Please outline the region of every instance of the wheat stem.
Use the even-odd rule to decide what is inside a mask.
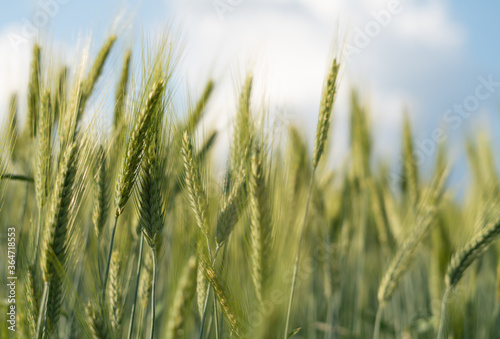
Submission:
[[[373,337],[374,339],[378,339],[379,338],[380,328],[383,310],[385,305],[381,304],[378,305],[376,316],[374,329],[374,333]]]
[[[444,339],[445,316],[446,309],[448,297],[451,290],[452,289],[448,287],[445,291],[443,297],[441,305],[441,310],[440,321],[439,330],[437,338],[440,339]]]
[[[42,321],[44,320],[45,316],[46,309],[47,303],[48,298],[49,282],[45,282],[42,296],[42,300],[38,314],[38,318],[36,331],[35,338],[36,339],[40,338],[40,334],[42,334],[44,330],[42,327]]]
[[[291,311],[295,289],[298,268],[299,264],[301,247],[302,243],[307,219],[309,210],[310,201],[312,190],[315,174],[316,168],[313,168],[308,194],[305,213],[302,225],[301,230],[297,252],[293,271],[292,282],[287,312],[286,322],[284,335],[286,336],[288,332]]]
[[[150,338],[152,339],[154,338],[155,322],[155,305],[156,291],[157,269],[157,262],[156,249],[153,247],[151,248],[153,260],[153,279],[152,284],[151,305],[151,329]]]
[[[201,322],[200,327],[199,339],[202,339],[203,337],[204,325],[206,317],[208,306],[207,308],[211,289],[211,284],[208,284],[205,302],[204,303],[203,313]],[[214,257],[212,261],[212,266],[215,264],[219,251],[222,247],[217,245]]]
[[[103,281],[101,296],[102,300],[105,300],[106,287],[108,278],[111,260],[112,253],[113,249],[113,246],[115,235],[117,223],[119,217],[117,214],[114,219],[114,224],[112,230],[109,249],[108,252],[106,267],[105,273]]]
[[[144,235],[142,231],[141,234],[139,249],[139,253],[137,265],[137,273],[135,289],[133,302],[131,312],[131,318],[129,326],[128,337],[128,339],[132,339],[133,328],[134,324],[135,312],[137,301],[138,290],[139,286],[141,270],[142,256],[143,253]]]

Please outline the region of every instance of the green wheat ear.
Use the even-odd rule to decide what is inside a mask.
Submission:
[[[115,101],[114,118],[113,123],[115,130],[121,129],[124,123],[124,116],[126,100],[128,85],[130,74],[131,54],[131,50],[128,50],[125,56],[123,63],[121,76],[119,81],[117,87],[115,95]]]
[[[262,304],[270,273],[269,265],[272,240],[271,214],[269,194],[266,179],[264,156],[261,152],[260,147],[256,146],[251,159],[250,188],[250,217],[252,272],[252,276],[258,301]]]
[[[412,135],[410,123],[408,116],[409,115],[405,115],[403,130],[403,169],[402,188],[404,193],[409,197],[413,204],[417,202],[419,198],[419,182],[418,167],[416,162],[414,148],[412,139]]]
[[[207,201],[206,194],[203,188],[199,171],[193,155],[193,147],[190,138],[186,130],[184,134],[182,142],[182,147],[181,151],[184,163],[186,186],[188,193],[189,202],[194,213],[198,227],[200,228],[203,234],[208,235],[208,222],[206,213],[207,211]]]
[[[80,103],[77,118],[77,122],[80,121],[86,106],[88,100],[94,90],[96,84],[103,71],[104,65],[117,38],[116,36],[112,35],[101,48],[87,76],[83,81],[81,88],[81,92]]]
[[[337,89],[337,82],[340,66],[336,58],[334,59],[323,90],[323,95],[321,103],[315,139],[313,157],[313,168],[317,167],[320,159],[324,151],[328,136],[330,125],[334,101]]]
[[[116,211],[115,216],[118,217],[121,213],[131,194],[139,171],[143,153],[145,146],[144,142],[147,140],[146,135],[155,114],[155,110],[158,102],[164,89],[165,82],[161,80],[154,84],[145,103],[143,108],[137,116],[134,128],[126,145],[125,151],[125,155],[123,159],[115,189],[115,199]]]
[[[52,124],[50,98],[50,93],[46,92],[43,96],[40,109],[40,114],[38,119],[37,150],[35,169],[35,186],[37,206],[40,211],[45,204],[45,202],[48,195],[48,190],[50,174],[51,152],[51,138]]]
[[[37,118],[39,109],[40,101],[40,76],[41,72],[40,59],[41,50],[39,45],[35,44],[33,51],[28,89],[28,115],[27,126],[30,136],[32,137],[36,136],[37,130]]]
[[[96,306],[89,302],[86,309],[87,316],[87,320],[90,330],[93,339],[109,339],[113,338],[111,331],[108,327],[106,320],[103,315],[98,306]]]
[[[245,193],[246,175],[244,170],[242,169],[228,196],[223,198],[222,204],[219,210],[217,221],[216,241],[219,247],[225,242],[233,230],[239,219],[242,210],[242,206],[244,206],[246,197]]]
[[[95,182],[94,199],[93,222],[97,239],[100,239],[103,231],[107,223],[110,205],[109,196],[109,176],[108,171],[109,171],[106,157],[106,153],[102,145],[99,147],[95,169]]]
[[[69,221],[71,210],[71,204],[75,190],[74,186],[77,167],[77,144],[71,144],[64,152],[56,179],[51,199],[50,209],[49,209],[42,246],[42,256],[43,280],[48,282],[56,269],[52,261],[53,254],[60,263],[64,263],[66,258],[70,225]]]

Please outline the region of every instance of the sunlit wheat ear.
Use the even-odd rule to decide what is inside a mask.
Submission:
[[[500,234],[500,214],[498,210],[493,210],[483,216],[479,222],[483,227],[465,246],[454,254],[449,264],[445,278],[445,282],[446,288],[442,299],[440,319],[440,323],[438,331],[438,339],[444,338],[444,333],[446,314],[446,308],[449,295],[453,290],[463,276],[468,267],[485,252],[494,241],[497,240]]]
[[[35,186],[37,206],[40,210],[45,204],[46,199],[48,195],[48,190],[50,174],[51,152],[51,129],[52,131],[51,120],[50,93],[46,92],[43,96],[39,110],[40,114],[38,119],[37,150],[35,164]]]
[[[272,235],[269,193],[267,187],[263,163],[263,156],[259,148],[256,146],[251,159],[250,188],[250,211],[251,221],[250,225],[251,231],[251,247],[252,269],[252,277],[258,301],[262,303],[264,291],[268,281],[270,256],[272,241]]]
[[[112,255],[111,261],[109,283],[109,306],[110,320],[113,331],[118,337],[121,332],[121,326],[123,315],[123,291],[122,286],[123,282],[121,279],[121,260],[119,251],[114,251]]]
[[[333,105],[337,89],[337,82],[340,66],[336,58],[334,59],[323,90],[323,94],[320,109],[314,145],[313,160],[313,168],[317,167],[320,159],[324,151],[328,136],[331,120]]]
[[[411,200],[414,205],[417,202],[419,197],[418,186],[418,169],[416,161],[415,156],[413,145],[411,129],[410,122],[408,116],[405,117],[403,132],[403,167],[402,188],[405,193]]]
[[[115,190],[116,217],[120,216],[132,192],[139,170],[144,148],[144,143],[146,139],[147,130],[149,129],[158,101],[164,88],[164,81],[162,80],[153,85],[152,89],[142,109],[138,115],[133,130],[127,143]]]
[[[435,212],[435,208],[431,206],[427,206],[422,209],[415,221],[415,228],[412,233],[399,248],[389,267],[384,275],[378,290],[378,302],[382,305],[389,301],[394,291],[402,278],[409,268],[410,264],[421,241],[426,234],[431,224]]]
[[[29,332],[32,337],[35,337],[36,323],[38,317],[38,313],[37,315],[39,305],[36,297],[35,282],[33,275],[33,271],[30,267],[26,271],[25,286],[26,300],[27,308],[26,308],[28,312],[27,317],[29,328]]]
[[[211,265],[205,258],[200,259],[202,268],[203,268],[205,276],[209,282],[221,307],[225,317],[231,329],[233,335],[239,338],[242,337],[242,327],[241,318],[238,314],[234,303],[229,299],[229,295],[227,293],[227,287],[221,282],[214,269]]]
[[[93,219],[94,226],[97,239],[100,239],[108,218],[110,204],[109,197],[109,183],[108,166],[106,158],[106,153],[102,145],[99,148],[97,155],[97,159],[95,167],[95,176],[94,174],[95,181]]]
[[[207,200],[205,192],[202,186],[200,173],[199,172],[198,167],[193,156],[193,148],[190,137],[185,131],[182,142],[182,151],[181,149],[184,164],[186,185],[188,193],[189,202],[194,213],[196,220],[198,226],[206,236],[208,233],[208,223],[206,214],[207,208]]]
[[[168,315],[167,330],[164,338],[179,338],[183,336],[183,327],[187,314],[189,304],[194,294],[196,283],[197,261],[195,256],[192,256],[184,269],[176,291],[174,301]]]
[[[58,121],[64,114],[64,110],[66,109],[67,97],[68,68],[64,66],[59,71],[57,78],[57,86],[55,91],[53,94],[53,122]]]
[[[196,284],[197,301],[198,311],[201,319],[202,315],[203,317],[204,306],[207,295],[208,282],[204,274],[204,270],[201,264],[199,263],[198,262],[197,273],[197,286]]]
[[[236,181],[233,185],[230,193],[227,197],[223,197],[222,205],[219,209],[217,221],[216,241],[219,247],[225,242],[233,230],[239,219],[244,202],[246,198],[245,191],[245,171],[241,170]]]
[[[473,239],[468,242],[465,246],[454,254],[448,266],[445,281],[447,287],[453,289],[461,279],[465,271],[475,260],[479,258],[500,235],[500,216],[497,210],[493,216],[489,216],[490,220],[488,220],[481,231],[475,235]]]
[[[121,75],[116,89],[115,98],[115,103],[113,123],[115,130],[121,129],[124,123],[124,115],[126,100],[128,85],[130,74],[131,54],[131,50],[127,50],[123,63]]]
[[[28,111],[27,128],[31,137],[36,136],[37,128],[37,120],[40,102],[40,81],[41,67],[40,63],[41,59],[40,55],[41,53],[40,47],[37,43],[34,46],[31,65],[29,82],[28,87]]]
[[[57,272],[57,267],[66,263],[70,234],[70,224],[69,220],[72,212],[72,207],[74,196],[76,190],[74,186],[77,166],[77,145],[71,144],[65,151],[62,157],[52,194],[46,222],[41,250],[41,256],[42,276],[45,283],[44,292],[47,299],[43,303],[39,316],[44,313],[43,308],[46,307],[47,329],[49,335],[53,335],[57,328],[63,296],[62,285],[62,280]]]
[[[160,155],[160,147],[158,137],[155,132],[151,132],[155,134],[149,137],[153,139],[145,150],[139,182],[138,203],[139,208],[140,226],[149,245],[152,249],[156,249],[157,237],[161,231],[165,223],[165,213],[162,184],[162,177],[164,174],[164,168],[161,162]]]
[[[93,339],[109,339],[113,338],[112,334],[106,323],[106,321],[99,309],[99,307],[94,305],[90,302],[89,302],[86,309],[87,319],[88,325]]]
[[[200,120],[205,110],[206,105],[213,91],[214,83],[211,78],[207,83],[202,94],[195,107],[189,114],[186,120],[184,129],[188,131],[190,135]]]
[[[76,192],[74,185],[77,167],[77,148],[76,144],[71,144],[65,151],[62,157],[58,174],[57,175],[51,198],[51,202],[45,227],[42,245],[41,262],[43,270],[43,280],[47,283],[55,272],[55,268],[52,262],[52,252],[60,263],[65,263],[67,246],[68,244],[69,221],[73,196]]]
[[[108,39],[105,43],[101,48],[87,76],[83,81],[82,85],[82,89],[80,101],[80,108],[79,106],[77,121],[80,120],[85,109],[87,101],[91,95],[100,76],[104,67],[104,65],[114,44],[116,40],[116,36],[112,35]]]
[[[9,122],[4,126],[5,130],[3,132],[6,137],[6,140],[9,140],[10,146],[12,146],[14,141],[18,138],[18,127],[19,129],[18,122],[18,97],[15,93],[10,96],[8,114],[9,114],[7,122]]]
[[[244,160],[246,160],[243,156],[245,147],[248,147],[249,140],[252,135],[250,109],[250,102],[253,80],[253,74],[249,73],[241,90],[238,106],[238,110],[236,116],[234,124],[233,138],[232,153],[231,158],[232,164],[232,168],[236,170],[240,168]]]

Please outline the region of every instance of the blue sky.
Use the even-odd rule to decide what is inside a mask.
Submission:
[[[30,43],[14,52],[8,34],[20,34],[26,21],[33,21],[33,15],[43,9],[43,3],[56,1],[60,4],[48,23],[39,28],[40,36],[55,46],[63,46],[70,54],[76,50],[78,38],[90,34],[97,39],[91,46],[91,53],[95,52],[106,35],[115,29],[122,39],[122,47],[135,41],[138,46],[141,36],[172,21],[181,28],[185,49],[179,70],[181,89],[189,88],[195,96],[200,91],[205,80],[211,76],[216,79],[219,89],[207,114],[206,125],[226,130],[234,109],[235,88],[250,68],[256,75],[255,109],[263,102],[271,106],[273,112],[284,112],[286,119],[301,126],[311,135],[314,130],[322,82],[329,55],[337,35],[351,45],[357,31],[365,32],[366,25],[376,20],[373,12],[388,11],[395,0],[186,0],[102,1],[52,0],[6,1],[0,14],[0,106],[5,108],[9,91],[23,91],[29,63]],[[403,108],[407,109],[416,129],[416,139],[422,141],[429,137],[433,129],[441,126],[446,132],[453,153],[463,165],[462,148],[463,140],[472,130],[481,128],[489,133],[496,143],[500,142],[499,126],[500,88],[486,100],[481,101],[479,109],[456,130],[443,121],[444,112],[473,94],[481,76],[500,80],[500,20],[500,2],[491,0],[473,2],[461,0],[402,1],[396,5],[401,8],[360,52],[349,57],[345,67],[334,119],[333,153],[340,159],[347,149],[348,95],[352,86],[358,88],[372,113],[372,123],[375,129],[375,150],[383,156],[395,156],[399,150],[400,130]],[[465,166],[458,166],[455,177],[463,176]],[[433,164],[430,155],[423,166]],[[119,62],[118,51],[113,62]],[[181,96],[187,96],[185,90],[180,90]]]

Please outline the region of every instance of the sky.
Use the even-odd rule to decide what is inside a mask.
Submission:
[[[455,181],[459,182],[466,173],[463,156],[464,139],[479,129],[489,134],[494,143],[500,142],[499,126],[500,78],[500,22],[497,17],[500,12],[500,2],[491,0],[477,2],[436,0],[432,1],[364,0],[125,0],[98,1],[94,0],[19,0],[6,2],[0,14],[0,108],[6,107],[10,93],[15,91],[24,98],[33,39],[37,39],[54,50],[64,50],[63,58],[74,60],[82,49],[82,40],[91,35],[90,53],[96,53],[100,43],[112,32],[118,33],[121,41],[111,57],[111,64],[118,67],[122,50],[133,44],[139,50],[141,37],[151,35],[166,27],[175,27],[184,48],[178,68],[179,102],[186,102],[200,93],[207,79],[213,76],[218,87],[207,113],[204,126],[227,132],[234,112],[237,89],[249,71],[253,71],[255,82],[252,104],[255,112],[267,106],[279,126],[284,130],[288,124],[300,125],[311,141],[315,129],[323,81],[331,55],[341,52],[343,65],[341,83],[333,117],[332,158],[339,165],[345,157],[348,146],[349,96],[353,88],[358,90],[365,106],[369,109],[374,130],[374,148],[379,157],[397,159],[400,148],[401,125],[406,111],[413,124],[422,167],[431,167],[439,141],[446,139],[452,156],[458,164],[454,173]],[[219,145],[227,144],[227,133],[223,133]],[[104,77],[114,77],[113,69],[108,69]]]

